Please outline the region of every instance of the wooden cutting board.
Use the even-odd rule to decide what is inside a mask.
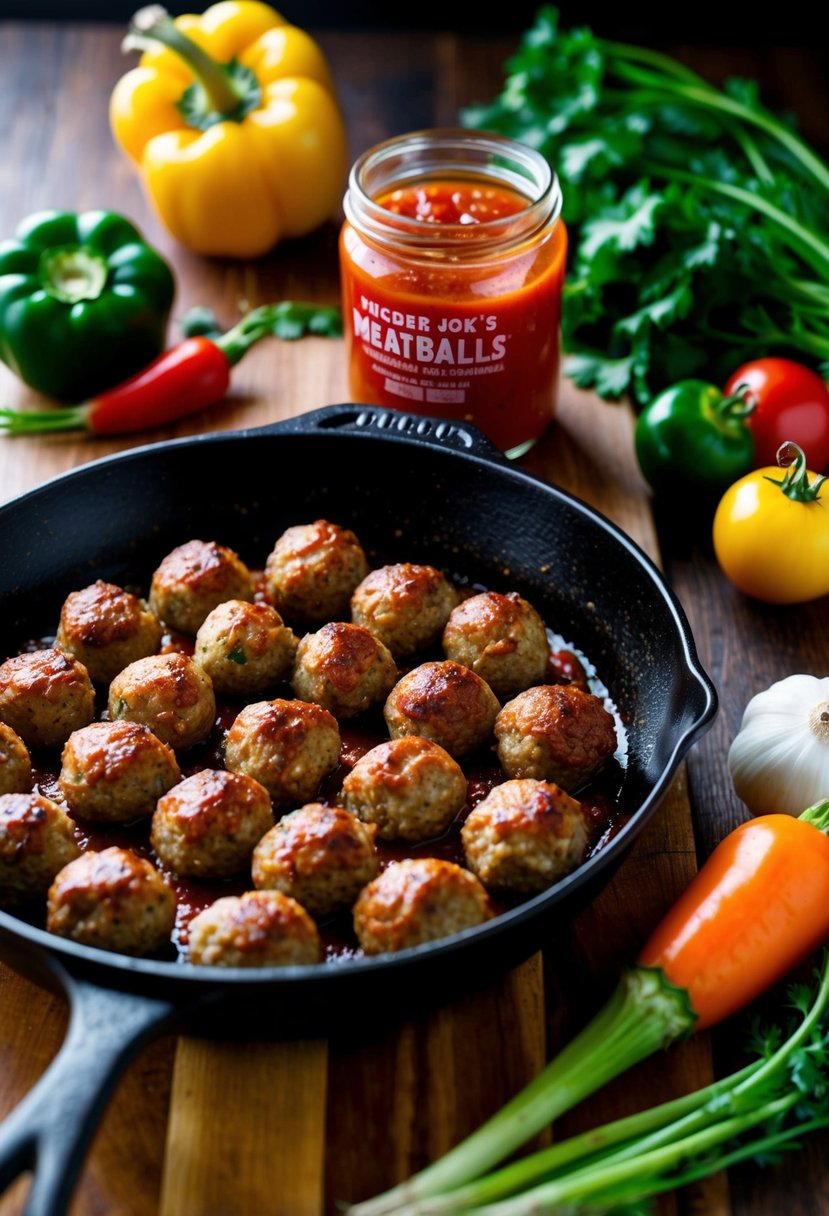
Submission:
[[[366,1043],[213,1043],[167,1036],[146,1048],[125,1075],[103,1120],[71,1210],[75,1216],[334,1216],[339,1200],[360,1198],[393,1183],[442,1152],[512,1094],[604,999],[620,970],[696,868],[696,852],[685,770],[620,871],[598,899],[543,953],[475,995],[390,1031],[372,1032],[372,1010],[366,1010]],[[337,301],[336,226],[252,265],[198,259],[175,245],[155,221],[131,169],[115,153],[106,124],[107,95],[122,69],[119,28],[69,23],[2,25],[0,46],[0,234],[11,233],[21,217],[42,207],[116,209],[134,219],[174,265],[179,287],[175,316],[196,304],[210,305],[229,326],[241,307],[289,297]],[[704,545],[674,549],[671,571],[709,664],[723,690],[723,710],[714,729],[691,755],[695,822],[703,855],[742,815],[724,776],[724,753],[748,694],[791,669],[829,670],[829,644],[819,606],[776,615],[745,604],[722,581]],[[347,116],[354,154],[395,132],[456,122],[459,106],[497,90],[503,60],[516,41],[408,31],[399,34],[333,33],[323,36]],[[257,425],[347,398],[341,344],[310,340],[257,347],[236,370],[229,401],[172,429],[115,442],[69,437],[0,442],[0,499],[9,498],[68,468],[116,450],[176,435]],[[557,422],[524,463],[607,513],[654,558],[659,557],[649,502],[632,457],[630,414],[565,387]],[[735,1180],[733,1196],[722,1176],[660,1205],[660,1211],[722,1216],[829,1216],[824,1142],[817,1140],[775,1174]],[[0,1116],[22,1097],[57,1049],[66,1024],[63,1004],[0,967]],[[703,1035],[635,1070],[560,1122],[559,1135],[705,1083],[711,1078],[710,1040]],[[813,60],[783,48],[763,60],[749,51],[712,50],[693,61],[710,74],[767,72],[811,122],[826,88]],[[0,367],[0,400],[14,406],[31,405],[35,397]],[[16,1216],[22,1209],[25,1181],[0,1200],[0,1216]],[[728,1038],[721,1040],[720,1071],[738,1062]]]

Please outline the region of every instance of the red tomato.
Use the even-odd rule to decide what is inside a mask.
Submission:
[[[783,358],[769,357],[746,363],[730,377],[724,389],[726,395],[736,394],[739,385],[747,385],[756,402],[756,410],[745,419],[755,441],[754,468],[776,465],[776,450],[786,441],[794,442],[804,450],[808,468],[822,472],[829,464],[829,388],[817,373],[798,363]]]

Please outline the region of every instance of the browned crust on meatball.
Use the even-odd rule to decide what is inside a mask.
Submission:
[[[140,599],[116,585],[98,579],[94,584],[70,594],[62,606],[56,641],[57,646],[73,654],[88,666],[91,678],[99,682],[107,682],[130,662],[154,652],[160,643],[162,631],[159,621]]]
[[[181,781],[159,800],[152,819],[151,842],[162,862],[176,873],[184,876],[229,877],[248,865],[254,846],[274,823],[269,795],[261,784],[249,776],[222,770],[203,770]]]
[[[452,610],[457,603],[457,592],[436,567],[405,562],[382,567],[370,572],[355,590],[351,600],[351,613],[353,622],[366,628],[382,641],[397,659],[428,648],[437,642]]]
[[[230,896],[220,899],[190,922],[188,960],[197,965],[211,965],[237,967],[254,967],[315,964],[321,960],[321,946],[316,925],[306,910],[292,898],[276,890],[246,892],[240,897]]]
[[[472,811],[463,825],[461,836],[468,864],[488,889],[495,892],[527,895],[542,891],[567,874],[583,860],[587,844],[587,832],[581,805],[555,784],[522,778],[497,785]]]
[[[387,699],[384,712],[389,732],[393,738],[412,734],[419,735],[438,743],[454,756],[464,755],[481,746],[490,738],[500,705],[490,687],[475,673],[457,663],[448,660],[423,663],[400,680]]]
[[[259,841],[253,853],[252,870],[254,885],[261,889],[278,889],[298,900],[314,917],[325,917],[353,903],[362,887],[377,874],[379,863],[374,843],[374,830],[341,807],[311,803],[284,817]]]
[[[89,723],[94,715],[94,690],[85,665],[54,647],[14,656],[0,666],[0,719],[15,730],[28,746],[49,748],[62,745],[73,730]]]
[[[48,892],[47,927],[49,931],[89,946],[135,954],[145,954],[157,949],[169,938],[175,919],[175,897],[162,876],[152,864],[126,849],[111,847],[100,852],[88,851],[66,866],[57,874]]]
[[[616,736],[614,720],[599,698],[572,685],[545,685],[528,689],[504,706],[495,723],[499,758],[504,769],[510,777],[549,780],[569,790],[576,789],[594,776],[616,750]]]
[[[545,675],[549,653],[549,645],[543,620],[532,606],[516,592],[504,594],[488,591],[466,599],[452,611],[443,633],[443,648],[448,658],[466,665],[487,681],[499,697],[508,696],[542,680]]]
[[[343,805],[366,822],[376,824],[380,839],[401,839],[416,842],[442,834],[466,802],[467,780],[461,768],[445,749],[432,741],[414,735],[404,736],[376,746],[360,758],[342,782]]]
[[[335,718],[326,710],[314,703],[277,698],[248,705],[237,716],[227,734],[225,742],[225,765],[232,771],[246,773],[262,783],[278,805],[305,800],[314,794],[321,778],[336,766],[339,756],[339,728]]]
[[[215,697],[210,679],[192,659],[180,652],[146,657],[130,665],[113,680],[109,693],[109,713],[111,718],[144,722],[165,742],[176,748],[185,748],[205,738],[210,733],[216,714]]]
[[[315,633],[307,635],[299,642],[291,684],[298,697],[321,704],[337,717],[353,717],[365,711],[373,704],[386,698],[397,678],[396,664],[387,648],[367,630],[354,624],[337,622],[327,624]]]
[[[70,861],[79,855],[80,849],[74,837],[72,822],[62,807],[43,795],[34,793],[10,793],[0,796],[0,904],[13,905],[45,895],[56,874]]]
[[[72,734],[64,747],[62,759],[65,767],[68,763],[90,784],[116,782],[133,766],[136,756],[144,752],[163,757],[173,771],[178,772],[178,765],[172,750],[165,744],[145,725],[129,721],[104,721],[91,724]],[[61,780],[72,780],[66,776]]]
[[[0,721],[0,795],[12,793],[24,793],[31,789],[33,778],[30,756],[26,745],[16,732],[6,724]]]
[[[454,863],[433,858],[419,858],[392,863],[360,893],[354,908],[354,928],[365,954],[393,952],[445,937],[482,923],[491,917],[492,911],[486,891],[475,876]]]
[[[235,551],[214,541],[207,542],[195,539],[178,546],[166,555],[152,576],[149,602],[154,613],[172,627],[185,633],[194,634],[211,610],[227,599],[253,600],[253,587],[250,572]]]
[[[294,620],[321,621],[342,616],[347,610],[351,594],[368,572],[368,563],[362,547],[354,532],[324,519],[318,519],[312,523],[291,526],[278,538],[266,562],[265,573],[266,588],[277,609]]]

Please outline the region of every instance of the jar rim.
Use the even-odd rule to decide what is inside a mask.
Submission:
[[[383,244],[406,245],[412,252],[451,248],[457,255],[478,250],[480,246],[495,241],[501,249],[521,243],[545,226],[556,222],[561,214],[562,196],[559,179],[547,160],[536,149],[494,132],[451,127],[418,130],[390,138],[365,151],[353,164],[343,205],[347,221]],[[426,178],[477,178],[510,187],[528,198],[528,205],[509,215],[473,224],[437,222],[429,223],[391,211],[375,200],[377,196]]]

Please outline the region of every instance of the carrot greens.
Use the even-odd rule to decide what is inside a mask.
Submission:
[[[629,393],[640,406],[666,386],[692,376],[724,381],[730,369],[770,349],[819,363],[829,359],[829,167],[796,132],[791,121],[777,116],[762,103],[755,82],[732,78],[719,90],[680,62],[656,51],[597,38],[588,28],[561,29],[557,9],[544,6],[508,65],[504,90],[494,102],[466,110],[466,124],[501,132],[541,150],[559,174],[564,189],[564,218],[573,244],[562,320],[568,372],[581,387],[592,387],[609,399]]]
[[[794,985],[789,991],[790,1006],[796,1011],[795,1024],[782,1029],[778,1023],[753,1032],[751,1046],[756,1058],[740,1071],[701,1090],[555,1144],[463,1186],[424,1198],[399,1193],[395,1206],[385,1209],[370,1201],[350,1210],[355,1214],[388,1210],[402,1216],[575,1216],[646,1216],[649,1198],[748,1159],[762,1165],[775,1161],[783,1151],[799,1147],[802,1137],[829,1124],[829,952],[813,985]]]

